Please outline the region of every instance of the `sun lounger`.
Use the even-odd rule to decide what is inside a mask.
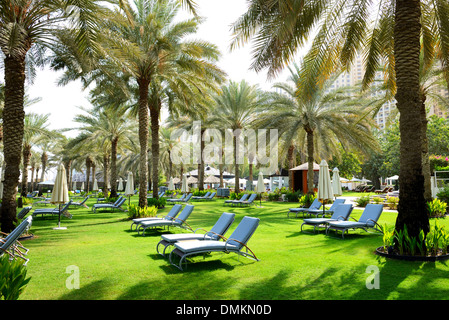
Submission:
[[[181,198],[176,198],[174,197],[170,199],[166,199],[168,203],[169,202],[170,203],[171,202],[175,203],[177,201],[184,200],[187,195],[185,192],[184,194],[182,194]]]
[[[135,230],[137,230],[137,226],[143,221],[162,220],[172,221],[178,214],[181,210],[183,205],[179,204],[175,204],[168,213],[168,214],[162,217],[158,214],[154,217],[150,217],[140,218],[133,219],[133,223],[131,225],[131,231],[133,228],[133,226],[135,226]]]
[[[203,201],[209,201],[213,200],[214,196],[215,198],[216,192],[213,192],[207,196],[205,194],[205,196],[198,199],[198,200]]]
[[[229,228],[233,222],[235,218],[235,213],[228,213],[224,212],[217,221],[214,225],[209,231],[199,228],[193,231],[193,233],[169,234],[163,234],[156,248],[157,252],[163,256],[165,256],[165,252],[168,246],[170,246],[179,241],[196,240],[213,240],[217,241],[222,239]],[[160,246],[163,246],[163,250],[161,254],[159,249]],[[198,230],[204,231],[206,233],[199,233]]]
[[[113,204],[95,204],[93,208],[94,213],[95,212],[100,209],[102,210],[107,209],[113,211],[117,209],[122,211],[126,211],[120,207],[123,205],[126,200],[127,199],[123,197],[115,203]]]
[[[170,252],[169,259],[170,263],[183,271],[182,265],[186,258],[193,255],[203,254],[213,252],[220,252],[229,253],[231,252],[259,261],[259,260],[247,245],[247,243],[257,228],[260,220],[257,218],[245,216],[241,221],[229,238],[224,241],[207,240],[199,241],[179,241],[174,244],[174,249]],[[180,258],[179,262],[175,265],[174,260],[175,256]]]
[[[73,202],[72,201],[71,206],[75,206],[79,207],[82,206],[86,208],[90,208],[86,205],[86,203],[89,198],[89,196],[87,196],[83,201],[79,202]]]
[[[224,205],[229,204],[231,204],[236,201],[246,201],[249,196],[250,195],[245,193],[239,200],[226,200],[224,201]]]
[[[208,192],[203,196],[194,196],[193,195],[192,200],[199,200],[204,199],[204,198],[209,196],[211,193],[212,192]]]
[[[163,220],[156,220],[142,221],[137,227],[138,234],[145,235],[145,231],[150,228],[168,227],[178,227],[186,229],[193,231],[191,227],[187,223],[186,221],[194,209],[194,205],[186,205],[179,215],[179,216],[173,219],[169,220],[161,219]]]
[[[91,208],[92,212],[95,208],[100,207],[106,205],[116,205],[123,199],[125,198],[123,196],[119,196],[115,202],[113,203],[100,203],[94,204]]]
[[[72,218],[72,217],[67,211],[72,201],[70,200],[69,202],[64,205],[61,209],[61,211],[59,211],[59,206],[55,208],[42,208],[36,209],[34,210],[32,215],[34,217],[40,214],[43,218],[44,215],[58,215],[60,214],[65,216],[68,218]]]
[[[383,210],[383,204],[367,204],[361,216],[358,221],[334,221],[328,222],[326,230],[326,235],[332,229],[336,231],[342,231],[342,238],[344,238],[344,233],[351,229],[356,229],[360,228],[366,231],[369,229],[374,229],[380,231],[377,227],[378,226],[377,222]]]
[[[289,217],[289,214],[292,213],[296,213],[296,218],[298,215],[298,213],[303,213],[303,218],[309,210],[316,210],[320,209],[322,204],[321,203],[318,199],[315,199],[310,206],[311,207],[305,208],[289,208],[289,212],[287,213],[287,217]]]
[[[28,249],[27,249],[18,241],[21,235],[29,229],[32,223],[32,216],[29,216],[24,220],[10,233],[4,238],[0,238],[0,257],[5,253],[9,255],[11,260],[15,258],[20,258],[25,261],[24,266],[28,263],[29,259],[23,257],[28,253]],[[26,250],[23,252],[21,249]]]
[[[180,203],[188,203],[190,200],[192,196],[192,193],[189,193],[184,199],[180,198],[181,199],[167,199],[168,204],[169,203],[173,203],[172,204],[179,202]]]
[[[303,226],[306,225],[310,225],[314,227],[314,233],[317,227],[326,227],[326,224],[332,221],[344,221],[348,219],[353,209],[353,208],[352,204],[338,204],[334,209],[332,216],[329,218],[310,218],[304,219],[302,224],[301,225],[301,231],[303,231]]]
[[[323,211],[322,209],[310,209],[306,212],[303,214],[306,214],[310,216],[312,216],[318,217],[320,214],[324,219],[324,215],[327,214],[332,214],[337,206],[340,204],[341,204],[345,203],[345,199],[340,199],[335,199],[330,208],[328,209]]]
[[[232,205],[249,206],[253,203],[256,198],[258,194],[254,193],[253,194],[252,193],[248,199],[249,200],[241,201],[237,201],[232,203]]]
[[[17,215],[18,220],[19,219],[23,219],[30,211],[32,208],[32,206],[28,206],[23,208],[22,209]]]

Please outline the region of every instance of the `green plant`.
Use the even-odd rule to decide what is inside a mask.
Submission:
[[[288,191],[286,194],[286,198],[288,202],[298,202],[300,197],[302,194],[300,190],[299,190],[295,192],[291,191]]]
[[[128,206],[128,210],[127,214],[129,219],[141,218],[146,217],[152,217],[156,215],[158,210],[157,207],[153,206],[149,206],[142,208],[135,204],[131,204],[129,205]]]
[[[358,207],[367,207],[365,206],[369,203],[370,199],[368,195],[364,196],[362,196],[356,199],[355,200],[356,203]]]
[[[271,201],[278,201],[280,196],[278,193],[276,193],[272,192],[274,193],[269,193],[268,196],[268,200]]]
[[[438,199],[434,199],[431,201],[427,202],[427,206],[428,212],[429,217],[441,217],[445,215],[446,213],[447,203]]]
[[[166,203],[166,199],[163,197],[161,198],[148,198],[147,200],[147,204],[149,207],[153,206],[159,209],[161,209],[165,207]]]
[[[308,208],[316,198],[318,196],[315,194],[305,194],[299,198],[299,202],[302,208],[303,207]]]
[[[17,300],[26,287],[31,278],[31,277],[26,278],[27,272],[27,268],[23,265],[23,261],[20,261],[16,259],[10,260],[10,256],[8,254],[4,254],[0,259],[0,300]]]
[[[449,186],[444,186],[446,187],[441,188],[439,192],[436,194],[437,198],[444,202],[449,203]]]
[[[394,243],[394,235],[393,231],[388,229],[387,224],[383,224],[385,225],[381,226],[381,230],[383,235],[383,246],[385,251],[387,251]]]
[[[384,201],[385,200],[381,197],[373,197],[372,200],[373,203],[376,204],[382,204]]]
[[[397,197],[391,196],[387,196],[386,199],[386,201],[390,209],[397,209],[398,201],[399,203],[399,198]]]

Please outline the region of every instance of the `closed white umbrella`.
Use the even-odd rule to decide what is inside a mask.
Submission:
[[[84,182],[82,182],[81,189],[81,191],[84,191],[85,187],[84,189]]]
[[[76,181],[73,181],[72,186],[72,190],[75,191],[76,189]]]
[[[128,172],[128,177],[125,189],[125,196],[128,196],[129,198],[129,204],[130,202],[130,195],[131,197],[134,193],[134,187],[133,176],[132,172]]]
[[[261,172],[259,172],[258,179],[256,187],[256,192],[260,193],[260,206],[261,208],[261,200],[262,196],[261,194],[265,192],[266,191],[264,182],[263,173]]]
[[[181,190],[184,194],[185,193],[189,191],[189,188],[187,182],[187,177],[184,175],[182,179],[182,186]]]
[[[342,195],[341,178],[340,180],[339,172],[338,168],[334,168],[333,170],[332,183],[332,187],[334,196],[337,197]]]
[[[332,200],[333,198],[333,193],[331,181],[327,162],[323,159],[320,164],[319,175],[318,189],[318,193],[317,196],[319,200],[323,202],[323,216],[325,211],[324,201],[327,200]]]
[[[64,227],[60,227],[61,204],[67,203],[69,201],[67,181],[66,178],[66,172],[64,167],[61,163],[58,168],[54,186],[51,199],[50,198],[50,203],[59,205],[59,216],[58,227],[53,229],[67,229]]]
[[[170,177],[170,181],[168,183],[168,190],[173,191],[171,190],[175,190],[175,184],[173,182],[173,178]]]
[[[119,178],[118,191],[123,191],[123,182],[122,178]]]
[[[98,191],[99,188],[98,187],[97,179],[94,179],[93,188],[92,190],[94,191]]]

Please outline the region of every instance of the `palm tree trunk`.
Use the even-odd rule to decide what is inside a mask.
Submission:
[[[103,156],[103,175],[104,179],[103,192],[106,197],[108,196],[108,192],[109,176],[110,159],[108,153],[105,153]]]
[[[205,129],[201,129],[200,144],[200,157],[198,165],[198,189],[200,190],[204,190],[204,173],[205,165],[203,159],[203,154],[205,146],[205,143],[202,138],[205,131]]]
[[[422,229],[426,235],[429,230],[429,223],[424,196],[424,179],[422,167],[422,153],[423,137],[421,110],[422,102],[420,95],[419,71],[420,37],[421,26],[420,21],[420,0],[396,0],[394,36],[395,67],[397,82],[397,91],[396,95],[397,107],[400,113],[400,135],[401,139],[400,150],[400,168],[399,179],[400,195],[398,209],[398,214],[395,226],[396,230],[402,230],[405,224],[411,237],[417,237]]]
[[[314,175],[313,167],[314,161],[314,139],[313,132],[310,128],[306,128],[307,138],[307,151],[308,155],[307,156],[308,162],[307,183],[308,194],[314,194],[314,183],[313,185]]]
[[[39,182],[43,182],[44,180],[46,168],[48,157],[48,156],[46,152],[47,151],[43,151],[43,152],[41,156],[42,169],[41,176],[41,181]],[[43,185],[40,185],[39,190],[39,195],[43,194],[42,193],[42,191]]]
[[[152,168],[153,198],[158,198],[158,191],[159,165],[158,167],[159,159],[159,114],[160,110],[159,106],[152,105],[150,108],[151,131],[152,139]]]
[[[89,156],[87,156],[86,159],[86,195],[89,192],[90,188],[89,189],[90,178],[91,164],[92,162]]]
[[[240,133],[236,133],[234,139],[234,156],[235,174],[235,193],[239,194],[238,193],[240,192],[239,185],[239,176],[238,151],[238,142],[240,137]]]
[[[288,149],[287,153],[287,157],[289,169],[292,169],[294,166],[294,152],[295,148],[293,144],[291,144]],[[293,191],[294,191],[293,180],[293,176],[294,172],[290,170],[289,171],[289,189]]]
[[[16,58],[9,56],[4,59],[5,89],[5,98],[3,114],[3,130],[4,158],[5,164],[4,187],[2,201],[0,223],[2,232],[9,233],[14,229],[16,220],[16,187],[17,189],[20,173],[20,167],[24,129],[24,116],[25,118],[24,105],[25,61],[25,57]]]
[[[111,194],[110,196],[115,198],[116,196],[117,198],[117,151],[118,139],[119,138],[115,137],[111,139]]]
[[[139,109],[138,113],[139,117],[139,134],[140,152],[139,175],[139,207],[143,208],[147,206],[146,192],[147,186],[147,166],[148,156],[147,152],[148,146],[148,130],[149,125],[148,104],[148,94],[149,90],[148,88],[149,82],[145,79],[138,79],[139,89]]]
[[[28,192],[28,167],[30,162],[31,154],[31,145],[27,144],[23,146],[23,167],[22,171],[21,192],[21,196],[26,197]]]

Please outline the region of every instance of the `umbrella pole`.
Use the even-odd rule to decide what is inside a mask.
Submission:
[[[59,206],[58,215],[59,216],[58,223],[58,228],[60,228],[60,224],[61,216],[60,218],[61,212],[61,204],[59,204],[58,208]]]

